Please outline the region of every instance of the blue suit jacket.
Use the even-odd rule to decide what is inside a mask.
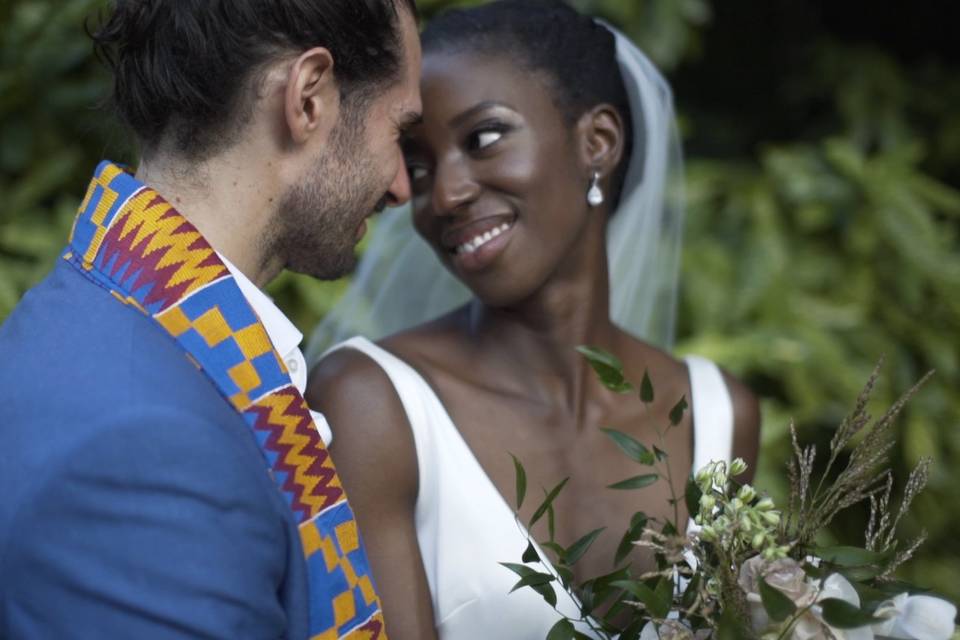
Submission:
[[[63,261],[44,282],[28,293],[0,330],[0,638],[299,638],[307,636],[308,614],[306,570],[296,525],[245,422],[169,336],[143,314],[122,304]]]

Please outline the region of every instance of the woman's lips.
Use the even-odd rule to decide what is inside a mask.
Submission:
[[[467,224],[462,224],[454,228],[445,230],[441,235],[440,242],[442,248],[452,253],[458,253],[471,247],[475,249],[481,245],[485,240],[489,241],[492,234],[502,233],[511,227],[517,218],[513,215],[505,214],[484,217]]]
[[[496,226],[488,227],[484,230],[477,228],[472,236],[455,246],[451,251],[453,265],[459,270],[465,272],[472,272],[481,270],[489,266],[505,248],[508,243],[514,228],[514,222],[499,222]]]

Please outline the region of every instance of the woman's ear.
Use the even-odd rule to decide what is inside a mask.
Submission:
[[[340,94],[333,71],[334,65],[333,59],[328,49],[317,47],[305,52],[297,58],[290,67],[284,99],[284,114],[290,137],[295,144],[302,144],[317,132],[330,130],[339,116]]]
[[[624,148],[624,123],[618,111],[610,104],[601,104],[592,108],[582,115],[578,122],[577,129],[580,141],[581,159],[585,167],[600,173],[601,178],[607,178],[612,174],[623,156]]]

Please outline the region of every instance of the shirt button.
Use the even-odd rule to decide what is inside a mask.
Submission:
[[[291,359],[286,362],[288,369],[291,373],[297,373],[299,366],[298,362],[294,359]]]

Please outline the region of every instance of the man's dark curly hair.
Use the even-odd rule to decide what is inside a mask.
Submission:
[[[265,67],[279,58],[319,46],[330,50],[345,106],[362,112],[365,98],[398,79],[403,57],[399,10],[408,10],[416,17],[415,0],[114,0],[109,14],[95,27],[87,26],[98,55],[114,73],[113,107],[122,121],[134,131],[146,154],[160,145],[190,159],[205,159],[233,142],[240,128],[252,112],[254,91]]]

